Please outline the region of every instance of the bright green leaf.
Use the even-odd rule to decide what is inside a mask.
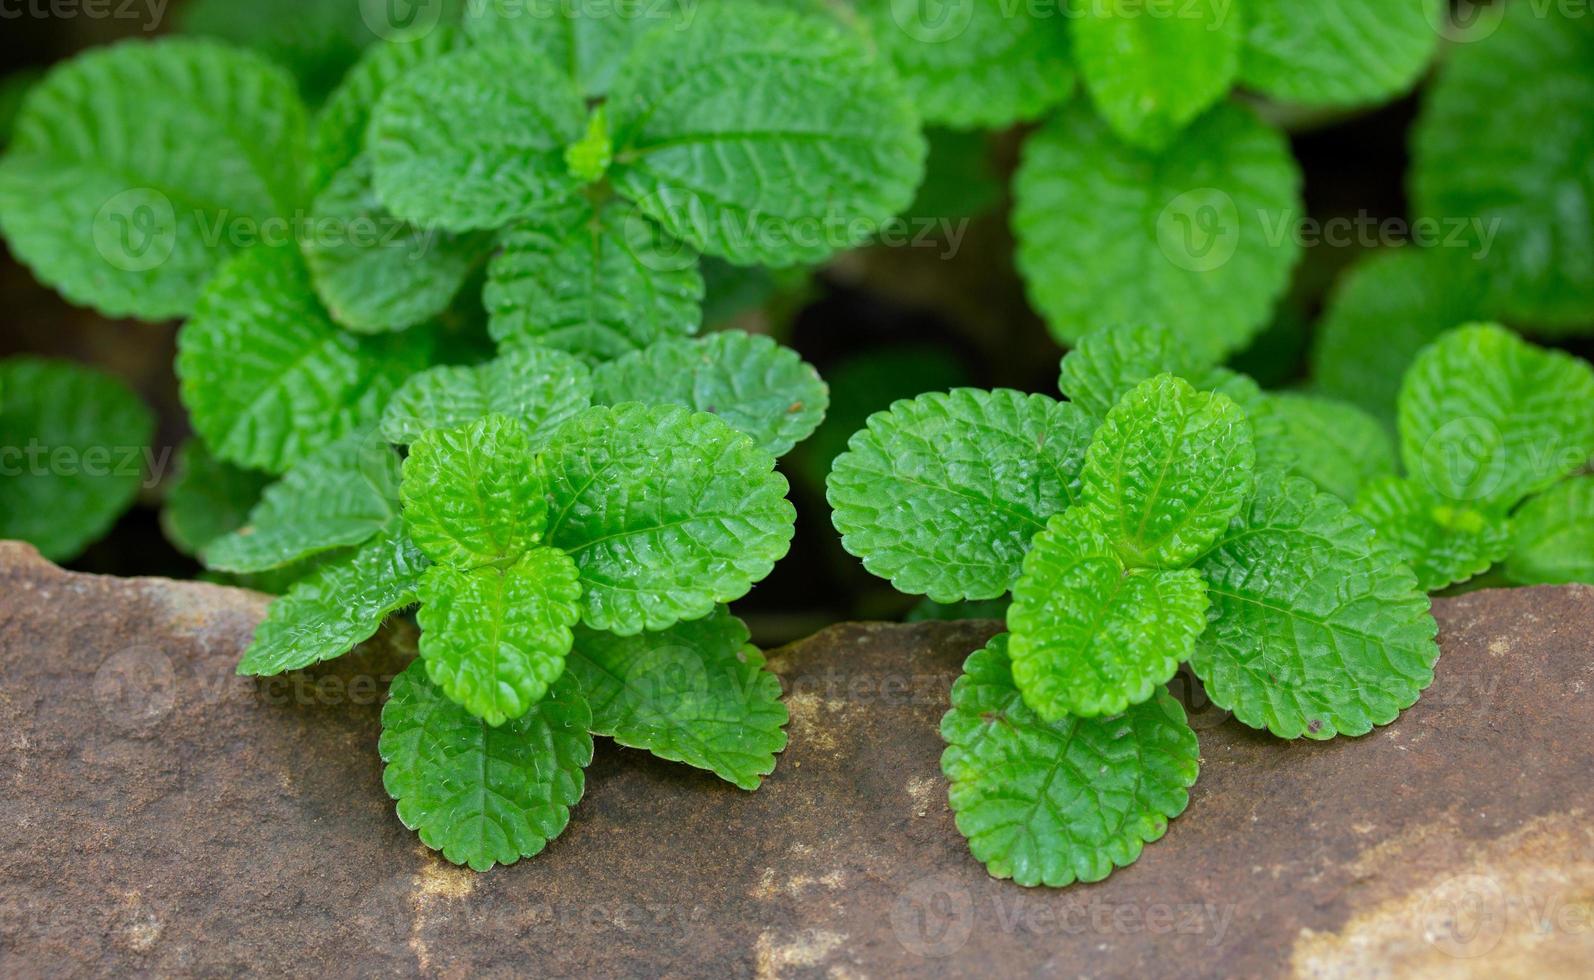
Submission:
[[[836,459],[827,484],[833,522],[848,552],[862,559],[866,568],[904,593],[926,595],[937,602],[994,598],[1010,590],[1031,540],[1052,516],[1076,501],[1080,471],[1093,422],[1078,406],[1008,390],[958,389],[897,402],[890,410],[870,416],[867,427],[853,436],[849,451]]]
[[[594,733],[613,737],[621,745],[648,750],[658,757],[705,769],[742,788],[753,791],[775,767],[775,756],[785,748],[787,715],[778,678],[764,669],[764,656],[750,643],[746,626],[721,606],[707,618],[625,638],[579,627],[569,663],[592,707]]]
[[[1394,474],[1396,465],[1395,446],[1388,433],[1378,420],[1350,404],[1331,399],[1297,394],[1281,394],[1268,397],[1265,410],[1283,431],[1283,443],[1289,447],[1291,472],[1312,480],[1320,489],[1334,494],[1348,503],[1354,501],[1362,486],[1374,478]]]
[[[1136,386],[1108,413],[1090,445],[1082,475],[1082,497],[1129,566],[1180,568],[1202,554],[1219,538],[1250,497],[1254,486],[1256,459],[1251,426],[1243,410],[1226,396],[1198,391],[1181,379],[1164,374]]]
[[[922,176],[926,149],[916,116],[893,73],[873,60],[863,43],[822,19],[750,4],[711,6],[696,12],[686,29],[653,32],[638,43],[616,79],[609,100],[615,135],[614,186],[672,234],[702,251],[742,264],[781,266],[823,260],[833,252],[861,244],[910,203]]]
[[[695,5],[682,0],[618,5],[611,0],[480,0],[467,6],[465,26],[472,39],[482,44],[513,43],[529,58],[537,57],[561,68],[584,98],[598,98],[607,94],[621,63],[640,38],[652,30],[680,31],[698,11]]]
[[[584,593],[582,622],[591,628],[629,635],[707,616],[716,605],[743,597],[787,552],[794,532],[795,510],[785,498],[788,482],[775,471],[775,459],[717,418],[680,407],[627,404],[589,409],[561,428],[546,448],[551,506],[547,542],[569,553],[580,567]]]
[[[948,744],[940,768],[951,783],[949,797],[959,830],[993,877],[1010,878],[1020,885],[1064,886],[1077,881],[1098,881],[1139,858],[1144,843],[1157,840],[1166,832],[1168,821],[1183,812],[1200,767],[1197,740],[1179,704],[1164,691],[1118,716],[1044,723],[1028,709],[1013,682],[1004,634],[969,657],[952,693],[952,707],[941,722],[941,735]]]
[[[543,478],[526,424],[507,416],[491,415],[457,428],[428,430],[415,440],[403,465],[402,493],[405,525],[421,550],[434,560],[464,570],[517,558],[541,541],[548,522],[548,501]]]
[[[1394,720],[1432,681],[1439,650],[1428,600],[1398,553],[1336,497],[1317,490],[1305,479],[1266,480],[1227,536],[1198,565],[1207,579],[1212,621],[1190,661],[1212,701],[1246,724],[1286,738],[1358,735]]]
[[[778,457],[809,436],[823,419],[828,403],[828,390],[815,369],[793,352],[767,337],[727,330],[698,339],[662,342],[599,367],[594,374],[595,401],[606,405],[635,400],[651,404],[679,404],[718,416],[733,428],[749,435],[760,448]]]
[[[1512,581],[1522,584],[1594,583],[1594,477],[1584,476],[1565,481],[1526,503],[1512,518],[1513,545],[1505,565],[1505,573]]]
[[[200,39],[168,39],[149,43],[131,42],[91,51],[55,69],[30,91],[0,170],[0,224],[12,252],[42,280],[72,301],[109,315],[156,321],[190,314],[205,282],[248,235],[259,236],[267,220],[288,218],[302,205],[301,174],[306,154],[306,117],[289,75],[253,54]]]
[[[1161,151],[1194,119],[1225,96],[1239,71],[1243,30],[1235,3],[1200,2],[1183,4],[1173,16],[1155,14],[1140,0],[1094,0],[1078,10],[1071,23],[1074,56],[1082,79],[1098,111],[1123,140],[1154,152]]]
[[[609,360],[661,340],[695,333],[701,324],[704,284],[696,251],[669,236],[627,202],[614,199],[598,208],[582,196],[544,210],[504,235],[502,251],[491,262],[484,300],[491,317],[491,335],[506,347],[532,344],[566,350],[592,360]]]
[[[133,502],[143,481],[155,431],[154,414],[123,383],[94,369],[72,363],[25,357],[0,361],[0,538],[27,540],[51,561],[69,561],[107,532]]]
[[[1454,501],[1441,499],[1413,481],[1386,476],[1364,486],[1355,501],[1355,511],[1373,526],[1382,540],[1394,547],[1417,576],[1419,588],[1430,593],[1481,574],[1505,557],[1512,547],[1511,525],[1502,517],[1490,515]]]
[[[491,727],[451,701],[427,677],[419,660],[394,680],[383,713],[379,751],[386,765],[382,779],[404,825],[418,832],[422,841],[449,860],[482,871],[537,854],[564,829],[584,790],[584,768],[592,761],[591,713],[573,679],[555,685],[549,695],[523,717],[499,727]]]
[[[429,429],[456,428],[495,414],[517,419],[529,428],[534,446],[548,437],[557,427],[591,404],[592,379],[587,366],[573,357],[560,351],[530,347],[506,353],[491,362],[471,367],[439,366],[412,376],[397,390],[383,414],[382,434],[395,444],[410,445]]]
[[[1095,330],[1081,338],[1061,361],[1059,388],[1068,399],[1096,417],[1104,417],[1126,393],[1142,382],[1161,374],[1171,374],[1190,380],[1200,388],[1214,387],[1201,382],[1228,380],[1212,374],[1217,358],[1189,342],[1179,331],[1162,325],[1133,323]]]
[[[1052,517],[1046,530],[1037,535],[1025,559],[1007,616],[1012,674],[1027,706],[1045,721],[1115,714],[1146,700],[1175,674],[1205,628],[1208,602],[1202,577],[1193,570],[1126,569],[1111,540],[1096,527],[1083,507]]]
[[[400,462],[396,452],[369,430],[354,433],[310,455],[292,467],[279,482],[267,487],[243,526],[206,546],[202,558],[209,569],[237,573],[253,573],[277,569],[337,548],[361,544],[395,521],[398,513]]]
[[[1248,20],[1239,81],[1277,101],[1307,105],[1354,106],[1389,99],[1412,88],[1434,55],[1444,17],[1448,15],[1447,0],[1247,0],[1244,9]]]
[[[1101,327],[1140,322],[1176,324],[1184,343],[1217,353],[1242,348],[1268,321],[1300,251],[1293,225],[1302,212],[1299,197],[1300,175],[1283,136],[1245,110],[1225,105],[1202,116],[1165,152],[1156,156],[1120,143],[1085,107],[1077,106],[1064,111],[1027,141],[1015,182],[1013,223],[1018,242],[1016,259],[1031,298],[1056,337],[1068,344]]]
[[[202,295],[194,316],[179,332],[176,365],[183,400],[195,429],[218,458],[243,466],[281,473],[313,452],[378,419],[387,400],[405,378],[427,365],[433,345],[426,334],[359,338],[335,326],[314,296],[305,268],[293,248],[256,247],[226,265]]]
[[[418,622],[421,627],[420,652],[426,663],[428,676],[449,697],[492,726],[523,716],[563,673],[573,639],[571,627],[579,620],[581,591],[578,569],[568,556],[553,548],[535,548],[508,567],[488,566],[466,571],[438,564],[429,569],[420,584]]]

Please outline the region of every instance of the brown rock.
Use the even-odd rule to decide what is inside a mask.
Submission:
[[[1594,961],[1594,846],[1590,635],[1594,635],[1594,589],[1570,588],[1478,593],[1438,604],[1445,653],[1430,694],[1395,724],[1359,740],[1286,744],[1197,710],[1205,764],[1189,810],[1137,864],[1096,885],[1033,891],[988,878],[955,832],[938,769],[937,723],[958,664],[992,632],[992,624],[842,625],[772,655],[790,693],[792,745],[775,776],[755,795],[634,751],[602,747],[570,829],[540,857],[480,876],[442,863],[399,824],[382,789],[376,747],[379,696],[414,638],[402,625],[368,650],[288,683],[256,684],[230,672],[264,606],[260,596],[204,585],[66,575],[15,544],[0,548],[0,975],[282,972],[675,976],[966,976],[1575,975]]]

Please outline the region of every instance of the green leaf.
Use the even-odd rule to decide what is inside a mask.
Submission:
[[[376,420],[388,399],[406,377],[427,365],[433,345],[429,334],[360,338],[335,325],[316,299],[302,263],[294,248],[257,247],[239,256],[223,268],[203,294],[194,315],[179,333],[176,365],[183,400],[195,429],[219,458],[242,466],[282,473],[303,457]]]
[[[1099,327],[1148,321],[1178,326],[1184,343],[1222,354],[1242,347],[1265,326],[1300,251],[1291,223],[1302,213],[1299,197],[1300,175],[1283,136],[1243,109],[1223,105],[1201,117],[1165,153],[1155,155],[1123,145],[1083,106],[1065,110],[1027,141],[1014,187],[1017,261],[1031,298],[1057,338],[1070,344]]]
[[[286,219],[302,206],[306,118],[289,76],[256,55],[207,41],[169,38],[149,43],[129,42],[89,52],[54,70],[30,91],[0,170],[0,224],[12,252],[42,280],[73,302],[112,316],[156,321],[190,314],[203,286],[246,236],[258,236],[270,219]]]
[[[402,493],[405,525],[421,550],[434,560],[463,570],[515,559],[542,541],[550,511],[544,483],[525,423],[507,416],[491,415],[459,428],[428,430],[415,440],[403,465]]]
[[[692,5],[675,0],[661,3],[616,4],[609,0],[561,0],[557,4],[536,0],[480,0],[467,6],[465,25],[472,39],[481,44],[510,42],[520,48],[526,57],[544,60],[566,72],[572,85],[587,99],[605,97],[622,62],[641,37],[651,31],[666,29],[667,33],[680,30],[697,12]]]
[[[764,669],[764,656],[750,642],[746,626],[721,606],[707,618],[625,638],[579,627],[569,665],[593,708],[593,733],[612,737],[621,745],[648,750],[658,757],[708,770],[743,789],[754,791],[775,768],[775,756],[785,748],[788,711],[781,701],[780,679]]]
[[[1594,477],[1582,476],[1565,481],[1526,503],[1513,517],[1514,543],[1505,565],[1505,573],[1514,582],[1527,585],[1534,584],[1594,583]]]
[[[397,454],[370,430],[356,432],[312,454],[292,467],[280,481],[266,488],[244,526],[206,546],[201,557],[209,569],[235,573],[255,573],[280,568],[333,549],[361,544],[395,521],[398,515],[400,464]]]
[[[363,155],[332,179],[314,203],[311,232],[302,243],[305,260],[314,278],[315,290],[334,319],[349,329],[365,333],[403,330],[434,318],[448,308],[455,296],[492,249],[492,238],[482,233],[455,235],[436,229],[424,230],[395,217],[382,208],[372,185],[373,173],[369,157]]]
[[[545,450],[551,503],[547,542],[569,553],[581,568],[584,625],[625,636],[708,616],[716,605],[743,597],[787,552],[794,532],[795,510],[785,497],[789,484],[775,470],[775,459],[717,418],[677,406],[625,405],[591,408],[560,428]]]
[[[761,449],[779,458],[809,436],[823,419],[828,403],[828,389],[814,368],[803,361],[798,354],[767,337],[728,330],[697,339],[662,342],[599,367],[594,374],[595,401],[606,405],[635,400],[650,404],[678,404],[718,416],[733,428],[750,436]]]
[[[491,317],[489,328],[494,338],[508,347],[533,344],[566,350],[594,361],[608,360],[668,338],[694,334],[701,324],[704,284],[696,251],[666,234],[627,202],[614,199],[598,207],[582,197],[545,209],[504,235],[502,251],[491,262],[484,300]]]
[[[372,46],[348,72],[316,117],[311,139],[311,187],[318,191],[365,152],[367,131],[372,113],[385,90],[417,67],[459,47],[463,37],[462,31],[441,27],[412,37],[399,38]]]
[[[216,459],[200,440],[191,438],[182,444],[176,455],[175,476],[166,491],[160,518],[162,528],[169,541],[184,554],[195,555],[208,545],[243,526],[271,480],[269,475],[235,466]]]
[[[1025,705],[1011,675],[1005,634],[969,657],[952,693],[952,707],[941,722],[941,735],[948,744],[940,765],[950,784],[949,798],[958,828],[993,877],[1010,878],[1022,886],[1059,886],[1100,880],[1138,859],[1144,844],[1161,838],[1169,820],[1183,812],[1200,767],[1197,740],[1179,704],[1164,691],[1118,716],[1044,723]]]
[[[912,200],[923,173],[926,148],[916,116],[894,75],[871,57],[864,44],[821,19],[749,4],[714,6],[698,11],[684,30],[654,32],[639,42],[616,78],[608,104],[614,121],[615,164],[610,175],[616,189],[672,234],[700,250],[742,264],[786,265],[816,261],[865,241]]]
[[[20,357],[0,361],[0,538],[24,540],[34,545],[46,559],[61,562],[77,557],[86,547],[104,535],[133,502],[143,481],[155,428],[155,417],[142,401],[120,381],[91,368],[66,362]]]
[[[1198,566],[1207,578],[1211,621],[1190,662],[1213,702],[1245,724],[1288,738],[1328,739],[1337,734],[1358,735],[1394,720],[1432,681],[1439,650],[1428,600],[1398,553],[1336,497],[1318,491],[1305,479],[1266,480],[1228,535]]]
[[[1540,349],[1498,326],[1474,324],[1451,331],[1423,351],[1408,371],[1399,400],[1400,449],[1408,476],[1445,500],[1503,514],[1531,493],[1543,490],[1586,465],[1594,454],[1594,370],[1585,362],[1564,353]]]
[[[1124,141],[1154,152],[1161,151],[1193,120],[1224,97],[1238,74],[1243,28],[1233,4],[1187,3],[1173,16],[1152,15],[1140,0],[1100,0],[1087,4],[1072,21],[1073,50],[1082,80],[1100,114]]]
[[[1594,134],[1594,42],[1587,11],[1573,12],[1558,4],[1513,3],[1504,5],[1503,20],[1487,42],[1455,45],[1430,92],[1412,137],[1413,169],[1410,183],[1415,217],[1446,222],[1466,219],[1471,246],[1484,256],[1498,315],[1550,329],[1585,332],[1594,315],[1594,156],[1589,150]]]
[[[1075,508],[1053,517],[1027,553],[1007,616],[1012,674],[1027,706],[1045,721],[1116,714],[1151,697],[1192,653],[1197,638],[1205,630],[1208,602],[1202,577],[1192,569],[1165,571],[1125,568],[1111,540],[1095,525],[1086,508]]]
[[[1348,503],[1354,501],[1361,488],[1374,478],[1395,474],[1395,445],[1379,420],[1350,404],[1332,399],[1296,394],[1269,395],[1265,410],[1282,429],[1284,445],[1289,446],[1291,471],[1296,475],[1308,478],[1322,490],[1334,494]]]
[[[511,45],[490,45],[443,54],[413,69],[386,90],[372,115],[367,143],[375,165],[375,185],[379,198],[394,214],[417,225],[461,231],[499,228],[574,193],[581,182],[565,168],[564,147],[581,137],[587,116],[579,95],[554,66]]]
[[[462,570],[435,564],[421,580],[418,622],[421,627],[420,652],[426,663],[428,676],[450,698],[494,727],[524,715],[562,674],[573,640],[572,628],[579,619],[581,590],[578,568],[568,556],[554,548],[532,548],[514,564]]]
[[[1198,391],[1181,379],[1164,374],[1136,386],[1108,413],[1090,445],[1082,475],[1082,497],[1129,567],[1183,567],[1202,554],[1219,538],[1250,497],[1254,487],[1256,459],[1251,426],[1243,410],[1226,396]]]
[[[1011,390],[958,389],[897,402],[889,411],[874,414],[851,441],[849,451],[836,459],[827,484],[833,522],[847,551],[860,558],[871,573],[890,580],[899,592],[925,595],[938,602],[996,598],[1011,589],[1033,536],[1077,499],[1079,475],[1093,422],[1078,406]]]
[[[530,347],[505,353],[493,361],[472,367],[440,366],[413,375],[397,390],[383,414],[382,430],[385,437],[396,444],[410,445],[428,430],[460,427],[494,414],[517,419],[529,428],[533,445],[539,444],[561,425],[591,404],[592,379],[588,368],[577,359],[560,351]]]
[[[1335,106],[1361,105],[1392,98],[1412,88],[1434,55],[1448,8],[1446,0],[1404,0],[1394,3],[1383,0],[1248,0],[1245,6],[1247,24],[1240,74],[1240,82],[1276,100],[1306,105]]]
[[[1404,374],[1418,353],[1446,330],[1481,319],[1485,311],[1484,282],[1472,262],[1439,249],[1400,248],[1375,252],[1349,269],[1330,294],[1315,340],[1312,371],[1317,391],[1360,407],[1394,430],[1396,402]]]
[[[584,790],[584,769],[592,760],[591,712],[573,679],[555,685],[548,697],[520,719],[493,728],[451,701],[427,677],[420,661],[395,678],[383,711],[379,751],[385,763],[383,786],[396,801],[399,819],[448,860],[481,871],[537,854],[564,829]]]
[[[361,14],[376,5],[357,0],[256,0],[241,4],[235,0],[189,0],[180,10],[178,26],[183,33],[208,36],[253,49],[294,73],[304,97],[313,103],[325,97],[377,36]]]
[[[1216,357],[1189,343],[1177,330],[1161,325],[1132,323],[1095,330],[1083,337],[1061,361],[1059,388],[1068,399],[1096,417],[1104,417],[1129,391],[1142,382],[1161,374],[1172,374],[1186,379],[1203,388],[1215,386],[1202,383],[1227,381],[1227,377],[1213,374]]]
[[[872,25],[875,44],[901,77],[909,95],[926,122],[958,128],[1000,128],[1039,117],[1045,111],[1068,100],[1075,86],[1067,29],[1054,20],[1018,13],[1002,0],[974,0],[947,8],[911,0],[866,0],[858,5]]]
[[[375,634],[389,615],[417,601],[420,582],[429,562],[402,532],[390,528],[349,557],[327,563],[272,603],[237,669],[240,675],[267,676],[304,668],[321,661],[338,658]]]
[[[1364,487],[1355,501],[1355,511],[1373,526],[1382,540],[1397,549],[1416,575],[1420,589],[1431,593],[1457,582],[1463,582],[1485,572],[1511,550],[1512,536],[1510,524],[1504,519],[1438,497],[1417,483],[1390,475],[1375,480]]]

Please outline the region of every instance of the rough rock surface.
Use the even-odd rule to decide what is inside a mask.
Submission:
[[[1189,809],[1136,865],[1100,884],[1047,892],[991,880],[968,855],[946,808],[936,729],[958,663],[991,633],[992,623],[837,627],[772,655],[793,709],[792,742],[775,776],[755,795],[638,752],[602,747],[570,829],[539,858],[479,876],[428,854],[398,822],[382,789],[376,751],[378,700],[414,636],[398,627],[370,650],[288,683],[262,684],[232,676],[232,666],[264,606],[260,596],[204,585],[66,575],[17,544],[0,546],[0,976],[281,973],[585,976],[1262,976],[1577,975],[1594,962],[1594,712],[1589,711],[1594,590],[1573,588],[1478,593],[1438,604],[1445,653],[1430,695],[1393,725],[1360,740],[1285,744],[1198,709],[1204,769]]]

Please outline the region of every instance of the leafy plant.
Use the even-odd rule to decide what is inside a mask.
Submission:
[[[1362,488],[1355,508],[1404,554],[1425,590],[1432,591],[1473,578],[1504,560],[1506,575],[1519,584],[1587,580],[1587,560],[1576,548],[1594,530],[1594,515],[1587,510],[1586,478],[1565,479],[1587,468],[1594,456],[1594,368],[1564,353],[1540,349],[1496,325],[1473,324],[1450,331],[1424,349],[1408,371],[1399,398],[1400,453],[1406,475],[1387,475]]]
[[[1196,736],[1163,686],[1188,661],[1214,702],[1246,724],[1288,738],[1363,734],[1394,719],[1432,681],[1437,629],[1411,570],[1343,501],[1288,471],[1295,463],[1272,396],[1182,347],[1172,331],[1140,328],[1095,334],[1063,360],[1060,386],[1068,401],[1010,391],[961,389],[902,401],[870,418],[831,471],[829,497],[845,547],[901,590],[944,603],[1012,596],[1005,633],[968,660],[941,730],[948,746],[942,761],[959,827],[992,874],[1028,885],[1095,881],[1133,860],[1184,808],[1199,765]]]

